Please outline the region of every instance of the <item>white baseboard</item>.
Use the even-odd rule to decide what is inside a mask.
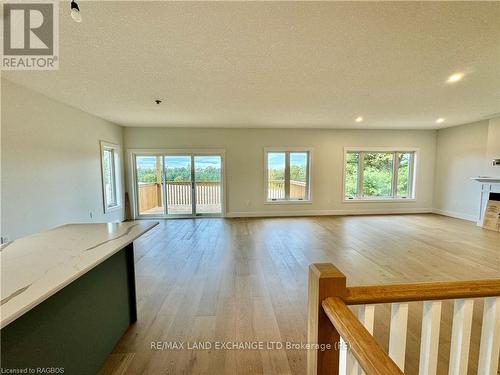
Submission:
[[[428,208],[400,208],[396,209],[369,209],[347,210],[311,210],[289,211],[259,211],[237,212],[228,212],[225,217],[232,218],[257,217],[279,217],[302,216],[333,216],[342,215],[346,216],[351,215],[367,215],[376,214],[380,215],[387,214],[402,214],[425,213],[432,213],[434,209]]]
[[[460,213],[444,210],[433,208],[432,211],[433,213],[445,216],[461,219],[470,221],[475,222],[477,221],[477,217],[473,215],[466,214]]]

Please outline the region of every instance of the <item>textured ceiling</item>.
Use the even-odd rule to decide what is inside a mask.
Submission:
[[[80,6],[84,21],[80,24],[71,21],[68,2],[60,4],[60,70],[51,72],[3,72],[4,77],[88,112],[125,126],[294,127],[315,128],[392,128],[415,129],[445,127],[478,120],[500,111],[500,2],[206,2],[82,2]],[[453,85],[446,83],[447,76],[457,71],[465,72],[465,79]],[[366,120],[358,125],[353,121],[359,114]],[[156,97],[164,100],[158,107],[153,101]],[[447,120],[441,124],[434,123],[439,116]]]

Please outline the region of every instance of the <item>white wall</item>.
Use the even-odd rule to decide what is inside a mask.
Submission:
[[[488,138],[486,152],[486,159],[487,169],[486,173],[491,176],[500,176],[500,166],[492,166],[492,159],[500,159],[500,117],[498,117],[493,119],[489,120],[488,133]]]
[[[479,214],[480,184],[472,180],[471,177],[482,175],[500,175],[500,167],[491,167],[491,161],[495,155],[500,159],[500,141],[499,120],[487,120],[470,124],[439,130],[437,137],[436,180],[434,195],[434,205],[436,212],[473,221],[477,220]]]
[[[432,130],[420,131],[363,130],[277,129],[212,129],[150,128],[125,128],[125,149],[198,148],[224,148],[226,152],[226,179],[227,195],[226,208],[228,216],[285,215],[312,214],[373,213],[384,212],[430,212],[432,208],[432,199],[434,180],[434,168],[436,132]],[[343,150],[345,146],[374,146],[416,147],[420,149],[420,157],[417,173],[416,202],[388,203],[342,203]],[[264,203],[264,148],[274,146],[301,146],[313,148],[312,169],[312,204],[285,204],[273,205]]]
[[[123,131],[121,127],[56,101],[6,80],[2,78],[1,83],[2,98],[1,157],[1,202],[2,234],[12,239],[59,225],[74,222],[98,222],[119,220],[123,219],[123,209],[104,215],[103,207],[99,140],[104,140],[122,145]]]

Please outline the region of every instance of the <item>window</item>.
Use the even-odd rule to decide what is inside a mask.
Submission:
[[[119,170],[119,150],[118,145],[105,142],[101,142],[101,161],[103,192],[104,211],[105,213],[120,207],[118,183],[117,185]]]
[[[345,156],[344,191],[345,200],[395,199],[414,199],[414,173],[415,167],[416,151],[404,151],[392,150],[388,151],[374,150],[358,150],[346,149]]]
[[[302,149],[296,150],[266,150],[265,154],[266,170],[266,201],[271,202],[287,201],[291,202],[310,201],[310,151]]]

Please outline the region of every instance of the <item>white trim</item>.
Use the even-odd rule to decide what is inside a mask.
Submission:
[[[286,147],[264,147],[263,159],[264,163],[264,176],[263,180],[264,202],[265,205],[293,204],[310,204],[313,202],[312,193],[312,175],[313,147],[304,147],[288,146]],[[304,200],[292,200],[288,199],[286,190],[287,170],[289,171],[289,161],[286,154],[292,152],[308,152],[307,168],[306,173],[308,193],[308,199]],[[281,152],[285,153],[285,199],[279,200],[267,200],[268,194],[268,161],[267,154],[270,152]]]
[[[365,198],[345,199],[341,202],[343,203],[415,203],[417,199],[413,198],[389,198],[383,197],[379,199],[375,198]]]
[[[454,212],[450,211],[433,208],[432,211],[434,213],[440,215],[469,221],[476,222],[477,220],[476,216],[467,214]]]
[[[192,154],[196,154],[200,155],[207,154],[216,154],[218,153],[225,154],[225,148],[179,148],[171,149],[167,148],[153,149],[145,148],[147,149],[136,148],[127,149],[127,155],[133,154],[150,155],[164,154],[173,155],[179,154],[183,155]]]
[[[267,147],[267,146],[263,148],[265,152],[311,152],[315,149],[312,147],[297,147],[295,146],[291,147],[287,146],[283,147]]]
[[[123,205],[123,199],[121,189],[121,184],[122,178],[121,173],[122,167],[121,156],[121,149],[119,144],[108,142],[109,141],[99,140],[100,148],[100,155],[101,177],[102,192],[103,204],[103,208],[104,214],[116,211],[121,210]],[[103,158],[105,149],[112,149],[114,158],[113,163],[114,175],[113,182],[115,186],[116,206],[109,207],[107,206],[106,189],[105,184]]]
[[[299,205],[303,204],[305,205],[309,205],[313,203],[311,200],[277,200],[273,201],[266,201],[265,200],[264,205]]]
[[[128,167],[128,171],[129,181],[125,182],[130,186],[128,186],[129,198],[131,206],[131,215],[133,220],[137,219],[137,202],[136,198],[137,194],[136,174],[135,157],[135,153],[127,151]]]
[[[398,208],[396,209],[380,209],[334,210],[311,210],[289,211],[258,211],[236,212],[228,212],[225,216],[229,218],[246,217],[268,217],[307,216],[340,216],[373,215],[405,214],[428,213],[432,213],[432,208]]]
[[[419,148],[413,147],[400,146],[396,147],[372,147],[368,146],[364,147],[357,147],[345,146],[344,149],[344,153],[348,152],[349,151],[356,151],[361,152],[359,151],[368,152],[396,152],[400,151],[419,152],[420,150]]]

